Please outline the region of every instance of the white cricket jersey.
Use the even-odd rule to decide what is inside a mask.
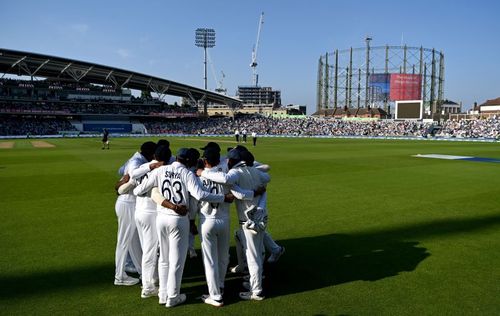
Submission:
[[[124,173],[122,174],[128,174],[130,175],[135,169],[139,167],[143,164],[148,162],[146,158],[141,154],[137,151],[126,163],[123,167],[124,167],[123,171]],[[127,193],[120,195],[117,199],[118,201],[127,202],[135,202],[136,200],[136,196],[130,192],[131,193]]]
[[[128,163],[131,161],[135,160],[137,164],[137,166],[141,166],[140,165],[147,162],[147,159],[139,152],[137,152],[133,154],[133,156],[119,168],[118,173],[121,177],[122,176],[125,174],[126,174],[125,169],[126,168]]]
[[[196,200],[219,203],[224,201],[224,195],[220,194],[213,194],[205,191],[199,179],[182,164],[178,162],[175,162],[170,165],[160,167],[152,171],[149,175],[147,179],[142,182],[139,186],[134,189],[134,194],[141,195],[149,191],[154,187],[157,186],[163,196],[173,204],[185,205],[189,208],[190,201],[189,197],[190,193]],[[158,205],[156,209],[160,212],[168,215],[179,216],[174,210]]]
[[[226,220],[230,218],[229,212],[230,208],[230,204],[224,202],[218,203],[200,202],[200,217],[205,218],[224,219]],[[226,194],[230,191],[228,185],[224,185],[213,181],[207,178],[202,176],[200,179],[205,189],[213,193],[222,193]],[[216,166],[211,168],[205,168],[204,170],[208,174],[219,172],[227,173],[227,165],[220,164]]]
[[[244,162],[241,162],[237,164],[230,170],[226,173],[220,172],[208,172],[208,170],[204,170],[201,175],[203,177],[215,182],[223,184],[234,185],[234,184],[244,190],[255,190],[259,187],[262,186],[270,181],[270,176],[266,173],[260,172],[255,168],[246,166]],[[239,221],[246,221],[245,211],[258,206],[260,197],[256,196],[251,199],[237,199],[235,200]]]
[[[151,189],[143,195],[136,197],[136,211],[141,211],[149,213],[156,213],[157,209],[157,205],[151,198]],[[150,163],[158,162],[155,159],[142,165],[135,169],[130,176],[135,182],[137,186],[147,179],[152,171],[150,169]]]

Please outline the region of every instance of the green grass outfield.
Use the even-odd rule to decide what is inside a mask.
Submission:
[[[187,261],[181,291],[189,296],[186,304],[170,309],[160,306],[155,298],[140,299],[140,286],[123,287],[113,286],[116,225],[114,184],[117,179],[117,168],[148,138],[113,138],[110,150],[101,150],[101,139],[49,139],[56,148],[33,148],[28,140],[15,140],[14,148],[0,150],[0,315],[66,315],[85,314],[98,315],[434,315],[500,315],[500,164],[495,163],[413,158],[414,154],[445,154],[500,158],[500,144],[488,143],[339,139],[261,139],[253,151],[257,159],[271,165],[272,182],[269,186],[270,231],[277,241],[286,247],[286,253],[275,266],[266,266],[266,300],[259,302],[243,302],[236,298],[242,280],[230,275],[226,287],[225,307],[218,309],[204,304],[195,298],[207,292],[200,259]],[[172,148],[203,146],[208,140],[201,138],[170,138]],[[222,147],[235,146],[231,140],[220,138]]]

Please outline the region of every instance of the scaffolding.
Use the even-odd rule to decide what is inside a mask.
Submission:
[[[425,113],[429,116],[439,116],[441,112],[440,108],[443,101],[444,91],[444,54],[434,49],[420,47],[400,46],[370,46],[371,38],[366,38],[366,46],[332,51],[320,56],[318,63],[317,88],[317,111],[342,108],[381,108],[390,114],[393,103],[388,92],[373,83],[373,75],[386,76],[386,78],[393,74],[406,74],[419,75],[421,90],[419,94],[423,102]]]

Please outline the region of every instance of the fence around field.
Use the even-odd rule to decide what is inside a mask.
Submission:
[[[386,140],[404,140],[427,141],[442,141],[465,142],[500,142],[500,139],[492,138],[475,138],[453,137],[434,137],[412,136],[357,136],[355,135],[349,136],[315,135],[259,135],[258,138],[296,138],[341,139],[363,139]],[[234,135],[226,134],[173,134],[169,133],[163,134],[145,134],[123,133],[119,133],[115,134],[110,134],[111,137],[116,138],[132,137],[133,138],[160,137],[212,137],[216,138],[229,137],[234,137]],[[0,139],[29,139],[62,138],[91,138],[102,137],[102,134],[77,134],[69,133],[67,134],[43,135],[30,135],[0,136]]]

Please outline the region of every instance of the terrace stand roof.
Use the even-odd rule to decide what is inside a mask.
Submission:
[[[18,51],[0,48],[0,73],[3,73],[2,77],[8,74],[42,77],[55,80],[68,81],[91,83],[114,86],[116,88],[126,88],[149,91],[157,93],[162,98],[166,95],[170,95],[189,98],[194,102],[204,102],[204,101],[227,105],[231,107],[235,107],[241,105],[241,100],[214,92],[195,87],[170,80],[118,68],[87,62],[29,52]]]

